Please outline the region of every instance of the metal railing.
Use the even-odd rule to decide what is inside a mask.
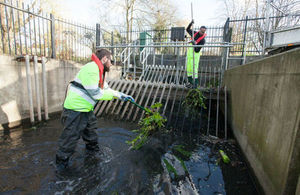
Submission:
[[[264,35],[266,26],[267,18],[264,17],[260,18],[251,18],[247,16],[247,17],[243,19],[231,20],[228,18],[224,26],[224,37],[226,41],[236,44],[230,51],[230,56],[239,56],[242,60],[247,56],[259,56],[263,54],[264,39]],[[270,27],[268,27],[272,30],[279,29],[290,26],[299,25],[300,23],[300,15],[281,15],[283,16],[269,17]]]
[[[187,60],[186,56],[187,48],[192,47],[202,47],[203,51],[206,48],[212,50],[221,50],[217,60],[215,56],[208,58],[200,57],[200,62],[197,70],[198,80],[198,87],[206,97],[205,102],[207,108],[196,114],[200,121],[201,115],[206,119],[202,121],[191,122],[192,128],[199,128],[204,134],[227,138],[227,92],[223,82],[223,76],[225,71],[228,67],[228,59],[229,49],[233,46],[227,43],[221,44],[199,46],[187,44],[164,44],[158,45],[133,45],[133,44],[114,46],[100,46],[96,48],[117,49],[123,49],[123,54],[127,51],[139,51],[139,47],[144,47],[141,54],[145,56],[135,63],[131,60],[131,64],[129,69],[127,63],[124,63],[123,70],[129,71],[124,73],[127,75],[126,79],[112,81],[112,88],[119,90],[125,93],[130,94],[136,99],[137,103],[146,107],[157,101],[164,104],[162,114],[168,116],[168,127],[177,128],[187,123],[191,116],[184,116],[185,111],[181,106],[188,91],[188,81],[186,64]],[[144,113],[139,115],[138,110],[127,109],[130,103],[120,103],[120,105],[111,107],[112,104],[104,102],[101,106],[99,105],[96,109],[97,116],[101,116],[104,112],[118,115],[123,119],[126,117],[134,121],[142,118]],[[144,74],[140,75],[139,79],[132,70],[135,66],[143,67]],[[163,48],[172,48],[176,51],[175,55],[171,54],[168,55],[163,53]],[[221,114],[221,105],[224,105],[224,123],[220,120]],[[134,59],[134,54],[132,53],[127,58]],[[121,114],[122,106],[126,107]],[[224,104],[220,103],[224,100]],[[193,76],[196,77],[196,72]],[[125,114],[129,110],[126,116]]]
[[[53,15],[42,12],[41,9],[37,9],[28,5],[26,7],[23,2],[20,6],[19,1],[5,1],[0,2],[0,11],[1,9],[0,20],[1,28],[0,32],[1,36],[0,41],[0,53],[12,55],[32,55],[49,57],[54,58],[58,58],[64,60],[72,60],[80,62],[84,62],[91,55],[92,51],[95,47],[95,41],[96,29],[91,27],[60,18],[56,17]]]

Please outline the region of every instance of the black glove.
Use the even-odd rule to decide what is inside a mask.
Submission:
[[[192,22],[191,20],[190,24],[194,24],[194,19],[192,19]]]

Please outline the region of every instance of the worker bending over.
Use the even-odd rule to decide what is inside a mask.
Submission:
[[[59,147],[56,156],[56,163],[58,171],[63,170],[68,167],[68,163],[69,159],[74,152],[78,141],[81,137],[85,141],[87,153],[92,154],[99,151],[98,139],[96,131],[97,127],[97,120],[93,110],[98,100],[112,100],[114,97],[124,101],[130,100],[135,101],[132,97],[123,93],[110,89],[105,81],[105,74],[109,71],[112,64],[111,60],[112,58],[111,53],[105,49],[101,49],[92,54],[91,60],[92,61],[84,65],[77,74],[74,80],[70,82],[64,103],[61,117],[61,121],[63,125],[63,131],[58,142]]]

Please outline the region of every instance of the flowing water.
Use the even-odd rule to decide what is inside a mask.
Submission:
[[[135,134],[130,130],[137,129],[136,124],[102,119],[98,120],[99,129],[97,130],[101,152],[94,156],[85,155],[85,143],[80,139],[75,152],[70,161],[70,169],[61,173],[56,172],[54,160],[57,147],[57,141],[62,128],[58,117],[45,123],[34,129],[19,128],[0,132],[0,190],[1,194],[106,194],[258,194],[249,174],[249,170],[234,140],[223,141],[213,137],[203,137],[196,133],[186,131],[174,132],[151,139],[149,143],[137,151],[131,151],[125,141],[133,138]],[[218,150],[222,149],[227,153],[231,160],[229,164],[222,163]],[[164,162],[168,158],[177,170],[177,175],[171,172]],[[175,163],[180,159],[185,163],[186,171]]]

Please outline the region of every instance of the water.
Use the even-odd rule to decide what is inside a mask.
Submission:
[[[249,171],[234,141],[224,142],[214,138],[202,137],[195,134],[184,132],[174,132],[168,135],[163,135],[158,138],[154,138],[146,145],[138,151],[129,150],[129,146],[124,142],[131,139],[135,135],[130,131],[137,128],[136,124],[99,119],[98,140],[102,150],[98,155],[91,157],[85,154],[85,145],[83,141],[79,141],[75,153],[70,160],[71,170],[64,173],[56,173],[54,163],[57,146],[57,141],[62,128],[58,119],[53,119],[34,130],[18,128],[0,133],[0,190],[1,194],[63,194],[67,193],[102,194],[241,194],[258,194],[249,175]],[[183,160],[188,171],[177,178],[167,170],[164,159],[176,157]],[[218,152],[220,148],[225,150],[231,159],[231,164],[225,164],[221,162]],[[186,151],[189,155],[178,154],[178,147]]]

